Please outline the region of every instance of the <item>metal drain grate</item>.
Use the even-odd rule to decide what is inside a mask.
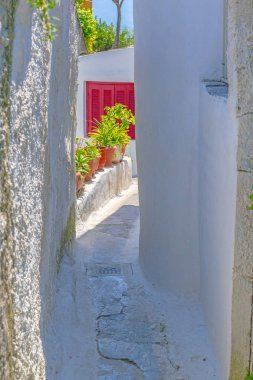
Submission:
[[[117,276],[132,275],[133,273],[132,265],[129,263],[106,264],[102,263],[97,263],[95,264],[87,264],[86,267],[86,271],[87,275],[92,276]]]

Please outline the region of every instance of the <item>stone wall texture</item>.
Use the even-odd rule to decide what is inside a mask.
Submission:
[[[253,266],[253,212],[248,209],[249,202],[248,198],[253,184],[253,21],[253,0],[229,0],[228,41],[228,63],[230,92],[229,98],[234,110],[234,114],[238,127],[237,175],[237,199],[236,214],[233,289],[232,330],[231,380],[243,379],[247,373],[253,371],[252,311],[253,290],[252,286]]]
[[[52,310],[55,280],[62,256],[71,245],[75,232],[75,191],[73,150],[74,150],[76,88],[77,78],[77,60],[79,45],[78,25],[73,0],[63,0],[54,12],[61,20],[57,37],[52,45],[45,40],[41,21],[38,12],[27,5],[26,0],[4,0],[0,6],[0,75],[1,79],[0,100],[0,238],[0,379],[45,379],[45,362],[43,350],[43,341],[46,324]]]

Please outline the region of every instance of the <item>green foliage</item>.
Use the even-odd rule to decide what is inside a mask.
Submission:
[[[113,45],[115,39],[116,33],[116,27],[112,24],[108,24],[105,22],[97,19],[90,10],[84,9],[82,5],[80,0],[76,0],[76,6],[77,12],[84,37],[86,46],[89,53],[104,51],[111,49]],[[134,33],[130,30],[128,28],[124,28],[120,34],[119,47],[122,48],[133,45],[134,43]]]
[[[75,157],[76,163],[76,172],[80,171],[79,172],[84,175],[85,174],[89,171],[89,165],[90,161],[97,159],[101,155],[99,150],[98,147],[93,144],[90,143],[86,140],[82,138],[76,138],[76,145],[77,145]]]
[[[249,207],[250,210],[253,210],[253,192],[249,197],[250,202],[251,200],[251,205]],[[252,189],[253,191],[253,186]]]
[[[135,118],[130,109],[129,110],[127,106],[118,103],[111,107],[105,107],[105,110],[106,114],[102,116],[103,121],[107,122],[111,122],[115,124],[119,127],[122,127],[123,129],[128,131],[129,129],[130,124],[136,125],[135,124]]]
[[[112,126],[103,122],[104,121],[100,122],[97,120],[95,120],[96,129],[88,135],[92,138],[91,139],[92,143],[100,147],[112,147],[116,145],[115,136],[115,134]]]
[[[134,44],[134,32],[128,29],[129,28],[125,28],[121,31],[119,39],[119,47],[122,48],[123,48],[135,45]]]
[[[97,21],[94,17],[91,11],[83,8],[79,3],[80,2],[76,2],[76,8],[80,23],[84,36],[85,42],[88,52],[89,53],[95,52],[94,51],[94,45],[97,38]]]
[[[83,148],[77,148],[76,152],[75,153],[75,158],[76,172],[81,172],[79,173],[83,176],[88,173],[90,169],[89,164],[88,164],[90,160],[89,157],[87,157]]]
[[[253,374],[249,375],[243,380],[253,380]]]
[[[90,134],[91,139],[94,144],[101,147],[113,147],[119,145],[127,145],[130,140],[128,133],[130,124],[135,124],[135,120],[134,116],[131,111],[124,105],[120,104],[116,104],[114,107],[105,107],[106,114],[102,116],[101,121],[95,120],[95,124],[97,128]]]
[[[53,42],[54,39],[57,33],[58,28],[55,22],[60,20],[56,17],[50,16],[50,10],[56,7],[56,6],[59,1],[60,0],[27,0],[27,3],[32,7],[38,9],[40,13],[40,17],[43,23],[43,27],[46,35],[46,40]]]
[[[90,160],[88,161],[94,160],[99,157],[100,157],[100,152],[96,145],[90,144],[90,143],[86,141],[86,145],[84,149],[84,152],[85,156]]]
[[[112,48],[115,37],[115,28],[113,24],[108,24],[105,22],[101,22],[101,19],[98,23],[97,21],[96,34],[97,32],[96,38],[94,42],[94,51],[98,52],[108,50]]]

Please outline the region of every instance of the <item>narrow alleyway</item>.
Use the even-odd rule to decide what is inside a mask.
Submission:
[[[60,271],[54,319],[50,325],[45,342],[45,350],[47,361],[47,379],[54,380],[137,380],[141,379],[154,380],[205,380],[218,379],[213,356],[210,349],[208,337],[197,300],[193,299],[185,299],[162,293],[144,279],[138,264],[138,249],[139,217],[137,185],[136,181],[124,194],[112,200],[100,211],[92,216],[86,224],[78,226],[78,237],[76,247],[71,257],[65,258]]]

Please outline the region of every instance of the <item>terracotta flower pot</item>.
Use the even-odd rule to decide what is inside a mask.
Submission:
[[[106,160],[105,165],[106,167],[110,167],[112,164],[114,156],[115,150],[117,148],[113,147],[109,147],[108,149],[107,147],[106,156]]]
[[[122,162],[126,151],[127,145],[122,144],[121,147],[121,160],[120,161]]]
[[[103,170],[105,165],[106,160],[106,156],[107,148],[103,147],[102,148],[101,146],[100,151],[101,156],[100,156],[98,169],[101,170]]]
[[[80,172],[77,172],[76,175],[76,191],[77,195],[78,193],[83,186],[85,181],[85,177],[82,177]]]
[[[77,193],[80,187],[81,175],[81,174],[82,173],[78,172],[76,174],[76,191]]]
[[[98,170],[99,166],[100,157],[98,157],[97,159],[96,157],[95,164],[95,172]]]
[[[120,146],[116,146],[115,149],[114,155],[113,157],[113,161],[111,161],[115,164],[116,164],[120,163],[122,156],[122,147]]]
[[[93,170],[92,161],[90,161],[89,164],[90,169],[88,173],[86,174],[85,181],[87,182],[91,181],[93,174]]]
[[[96,176],[95,175],[97,163],[97,160],[95,159],[90,162],[90,163],[92,171],[92,177]]]

